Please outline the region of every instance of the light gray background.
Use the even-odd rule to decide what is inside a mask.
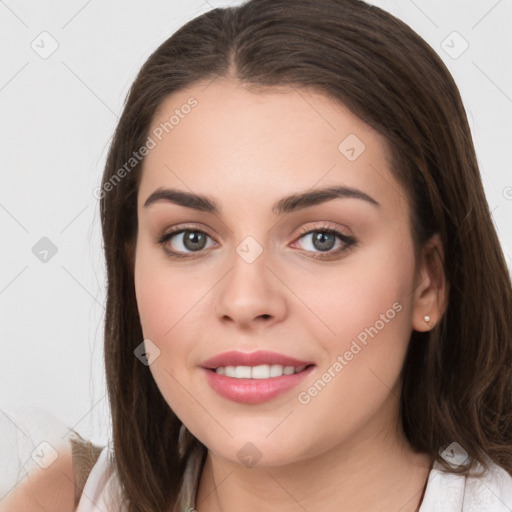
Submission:
[[[98,205],[93,190],[99,185],[108,146],[127,92],[136,73],[152,51],[186,21],[214,7],[233,5],[241,2],[189,1],[38,1],[0,0],[0,123],[1,157],[0,220],[1,224],[0,319],[0,408],[13,411],[29,405],[46,409],[93,441],[107,444],[110,424],[102,355],[105,292]],[[511,2],[503,0],[444,1],[398,0],[370,2],[398,16],[419,33],[443,58],[459,86],[472,129],[488,201],[510,268],[512,249],[512,174],[510,168],[512,149]],[[58,248],[56,254],[43,263],[31,250],[45,236]],[[467,50],[455,59],[465,43],[454,30],[470,45]],[[47,57],[52,44],[59,44],[55,52]]]

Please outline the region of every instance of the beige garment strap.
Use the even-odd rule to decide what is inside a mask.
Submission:
[[[70,439],[72,450],[72,456],[73,470],[75,478],[75,501],[74,506],[77,507],[85,485],[89,475],[99,456],[102,450],[102,447],[95,445],[81,437],[77,432],[73,430],[73,434]]]

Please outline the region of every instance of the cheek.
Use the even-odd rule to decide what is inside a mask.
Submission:
[[[194,305],[198,300],[198,290],[186,285],[183,273],[169,268],[169,263],[151,247],[138,246],[134,274],[136,298],[144,339],[150,339],[160,350],[159,356],[151,364],[149,368],[158,387],[167,403],[180,418],[182,412],[186,413],[191,408],[190,397],[184,390],[183,384],[186,380],[187,361],[190,351],[187,346],[193,335],[186,332],[188,323],[194,316]]]
[[[150,265],[143,251],[139,251],[136,262],[134,275],[136,299],[141,322],[142,330],[145,338],[159,338],[164,330],[166,319],[165,311],[172,311],[171,306],[173,305],[167,302],[172,300],[172,295],[163,293],[167,287],[165,281],[165,276],[162,276],[154,265]]]
[[[149,338],[162,350],[162,341],[166,335],[170,334],[180,308],[179,295],[183,298],[181,293],[177,295],[176,290],[179,286],[176,280],[176,274],[165,270],[164,259],[160,254],[158,250],[150,246],[149,242],[143,239],[137,244],[134,274],[135,290],[138,309],[144,338]]]
[[[414,267],[412,248],[398,238],[394,239],[387,232],[381,244],[375,241],[371,251],[362,251],[335,270],[324,268],[322,273],[303,281],[297,294],[305,298],[308,306],[316,315],[302,315],[311,338],[315,339],[325,355],[320,373],[326,372],[324,381],[334,382],[317,404],[329,407],[329,402],[355,410],[373,410],[385,397],[399,376],[409,341],[412,327],[412,297],[411,290]],[[373,397],[373,405],[369,403],[369,397]]]
[[[337,267],[326,267],[316,270],[314,275],[304,273],[299,279],[295,279],[296,284],[294,291],[310,311],[305,317],[310,325],[316,325],[317,335],[322,334],[322,338],[331,340],[335,343],[350,340],[376,323],[381,328],[384,320],[385,329],[381,329],[382,333],[402,328],[402,324],[408,322],[408,315],[404,313],[409,310],[412,299],[411,288],[413,268],[413,261],[403,247],[398,250],[389,241],[384,245],[375,244],[375,248],[365,253],[356,254]],[[382,321],[381,314],[385,317]]]
[[[181,354],[189,358],[194,341],[198,335],[196,331],[212,319],[206,318],[205,307],[208,301],[202,300],[213,286],[215,281],[212,277],[211,272],[207,275],[198,270],[191,270],[187,272],[177,264],[168,260],[162,249],[156,249],[148,245],[142,245],[137,248],[134,275],[136,299],[144,338],[148,338],[158,346],[163,355],[168,356],[168,361],[174,361]]]
[[[409,341],[411,329],[411,286],[413,263],[404,247],[398,250],[390,243],[377,247],[356,262],[356,258],[335,272],[326,269],[325,276],[309,279],[300,292],[308,299],[307,303],[329,328],[319,323],[313,315],[303,316],[311,327],[311,339],[315,339],[325,354],[316,380],[300,390],[299,402],[309,414],[327,414],[331,419],[328,438],[333,439],[343,431],[346,436],[359,425],[364,425],[391,395],[391,390],[398,380]],[[341,411],[350,411],[351,419],[333,414],[332,410]]]

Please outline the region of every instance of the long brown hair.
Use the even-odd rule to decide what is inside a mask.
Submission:
[[[411,226],[416,255],[433,234],[438,233],[443,244],[445,277],[449,287],[448,307],[437,325],[429,332],[412,332],[402,374],[401,419],[406,438],[415,450],[429,454],[447,471],[468,473],[477,461],[487,469],[488,457],[512,474],[512,298],[510,277],[486,200],[464,107],[455,81],[435,51],[407,25],[381,9],[358,0],[251,0],[237,7],[214,9],[188,22],[160,46],[144,64],[130,90],[110,148],[102,182],[100,206],[108,282],[105,330],[105,361],[108,392],[112,414],[115,465],[131,511],[160,511],[174,505],[188,458],[199,440],[191,437],[187,452],[180,457],[178,438],[182,423],[164,400],[148,369],[133,354],[143,338],[134,289],[133,266],[137,229],[137,196],[143,159],[126,172],[126,162],[145,144],[154,114],[167,95],[201,82],[228,76],[264,92],[267,86],[309,87],[340,102],[387,139],[394,158],[393,174],[407,191],[412,213]],[[439,451],[456,441],[471,457],[456,469],[446,463]]]

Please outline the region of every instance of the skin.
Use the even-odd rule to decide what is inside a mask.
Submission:
[[[150,133],[193,96],[199,104],[146,155],[138,196],[138,231],[135,265],[135,288],[143,332],[161,351],[149,367],[162,395],[191,433],[208,447],[208,457],[199,482],[196,505],[197,512],[283,510],[416,511],[432,463],[428,455],[414,452],[404,438],[399,423],[400,372],[412,330],[426,331],[438,321],[444,310],[445,288],[438,263],[427,255],[443,250],[437,236],[425,248],[421,261],[415,261],[407,196],[390,171],[386,140],[337,102],[313,91],[285,88],[251,92],[235,80],[222,79],[208,85],[201,83],[167,97],[153,121]],[[233,349],[248,352],[264,349],[315,362],[316,368],[299,387],[263,404],[240,404],[221,397],[209,387],[198,365],[212,356]],[[284,196],[330,185],[358,187],[381,204],[379,208],[355,198],[336,199],[277,217],[271,206]],[[297,394],[309,388],[346,351],[359,333],[371,326],[397,302],[403,307],[308,404],[298,403]],[[144,207],[145,199],[160,186],[208,195],[222,207],[220,216],[163,201]],[[304,232],[327,227],[358,239],[358,244],[323,261],[312,256],[322,252]],[[181,260],[170,258],[158,243],[159,235],[180,223],[207,232],[210,238],[199,252],[184,246],[182,233],[165,243],[167,247],[190,256]],[[349,161],[337,147],[350,134],[356,134],[367,148],[355,161]],[[264,251],[249,264],[235,250],[247,236],[252,236]],[[256,465],[247,468],[236,455],[247,442],[253,443],[262,455]],[[344,245],[338,238],[331,254]],[[423,319],[429,314],[430,326]]]
[[[19,484],[0,502],[0,512],[69,512],[75,510],[74,504],[75,494],[75,478],[73,467],[71,445],[67,443],[57,447],[59,456],[51,465],[44,469],[39,467],[20,480]]]

